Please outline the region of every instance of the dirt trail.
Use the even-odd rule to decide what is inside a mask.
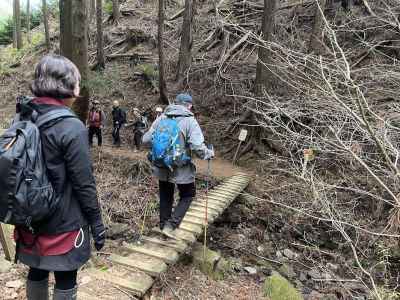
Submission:
[[[211,161],[211,176],[218,178],[223,178],[230,177],[238,173],[245,173],[249,174],[250,172],[232,164],[231,162],[217,158]],[[124,148],[116,148],[106,145],[102,147],[102,152],[115,157],[123,157],[136,160],[138,159],[147,160],[147,151],[135,152],[132,150]],[[195,159],[195,163],[197,168],[197,172],[203,175],[207,175],[208,171],[208,162],[200,159]]]

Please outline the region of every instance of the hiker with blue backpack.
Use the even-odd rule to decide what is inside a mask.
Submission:
[[[96,250],[101,250],[105,243],[105,230],[98,201],[89,148],[87,128],[70,109],[79,94],[80,73],[75,65],[65,57],[54,55],[49,55],[42,58],[35,70],[34,79],[31,89],[36,98],[20,97],[17,104],[17,115],[12,125],[0,138],[0,222],[15,225],[16,259],[29,267],[26,288],[26,299],[31,300],[49,300],[49,272],[54,272],[55,284],[53,300],[77,300],[77,272],[91,257],[90,232],[94,240]]]
[[[179,227],[196,193],[195,178],[196,168],[192,160],[192,153],[200,158],[208,161],[214,157],[214,151],[205,145],[203,133],[191,110],[193,106],[193,102],[192,97],[188,94],[179,94],[176,98],[173,104],[168,106],[165,110],[154,122],[149,130],[143,137],[143,143],[151,144],[151,151],[149,154],[149,159],[153,165],[153,172],[159,181],[160,211],[160,228],[165,236],[172,238],[176,238],[175,229]],[[172,213],[174,199],[175,184],[179,191],[179,202]]]

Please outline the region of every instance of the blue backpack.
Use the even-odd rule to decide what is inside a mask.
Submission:
[[[168,117],[160,121],[153,134],[152,139],[152,149],[149,156],[150,161],[156,166],[160,168],[167,168],[172,171],[174,168],[181,167],[187,164],[191,161],[191,157],[187,155],[186,147],[183,135],[175,118]]]

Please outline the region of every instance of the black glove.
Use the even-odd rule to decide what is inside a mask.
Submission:
[[[91,226],[91,230],[92,236],[94,240],[94,244],[97,251],[99,251],[104,247],[106,238],[106,230],[103,223],[101,222],[99,222]]]

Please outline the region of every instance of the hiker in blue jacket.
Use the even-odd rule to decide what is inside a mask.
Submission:
[[[171,238],[175,238],[174,230],[179,226],[196,194],[195,181],[195,176],[196,168],[191,159],[193,153],[202,159],[207,160],[214,158],[214,151],[207,148],[204,142],[204,137],[201,129],[191,110],[193,105],[192,97],[188,94],[179,94],[176,98],[173,104],[168,106],[165,110],[154,122],[149,130],[143,137],[143,143],[148,144],[152,144],[152,152],[155,148],[156,136],[166,131],[162,127],[166,124],[166,120],[176,120],[182,141],[183,149],[177,149],[183,159],[181,163],[172,167],[162,166],[156,163],[153,158],[153,173],[159,180],[160,210],[160,228],[165,235]],[[175,183],[177,185],[179,192],[180,199],[172,214],[174,198]],[[151,157],[155,153],[149,153]]]

